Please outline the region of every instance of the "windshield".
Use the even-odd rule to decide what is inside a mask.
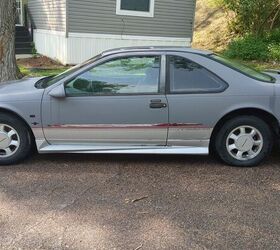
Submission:
[[[252,68],[242,64],[236,61],[227,59],[227,58],[215,54],[211,54],[213,55],[209,55],[217,61],[246,75],[252,78],[262,81],[274,83],[276,81],[273,77],[269,75],[258,71]]]
[[[92,63],[102,56],[100,55],[98,55],[86,61],[71,68],[56,76],[52,76],[46,77],[42,79],[37,82],[36,87],[41,88],[46,88],[65,78],[70,75],[76,72],[80,69]]]

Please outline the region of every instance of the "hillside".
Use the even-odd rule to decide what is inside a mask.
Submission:
[[[214,7],[210,0],[197,0],[196,12],[195,17],[195,28],[193,46],[195,48],[199,48],[217,51],[217,52],[223,50],[227,45],[231,37],[228,31],[227,25],[228,23],[226,18],[226,14],[223,9]]]

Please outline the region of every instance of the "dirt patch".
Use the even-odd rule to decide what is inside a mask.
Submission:
[[[19,64],[26,68],[39,68],[48,69],[61,68],[65,67],[63,65],[56,61],[44,56],[39,56],[30,58],[22,59],[18,59],[17,62]]]

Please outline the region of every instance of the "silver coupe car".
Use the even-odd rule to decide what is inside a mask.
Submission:
[[[107,51],[57,76],[17,80],[1,84],[0,89],[0,165],[17,163],[31,154],[32,149],[36,147],[39,153],[107,153],[152,154],[207,154],[211,151],[227,164],[237,166],[254,166],[262,162],[270,153],[274,143],[279,137],[280,105],[280,75],[278,71],[260,72],[224,58],[211,52],[179,47],[133,47]]]

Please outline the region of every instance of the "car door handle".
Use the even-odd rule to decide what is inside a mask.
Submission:
[[[166,108],[167,106],[167,104],[162,102],[161,100],[151,100],[150,107],[150,108],[155,109]]]

